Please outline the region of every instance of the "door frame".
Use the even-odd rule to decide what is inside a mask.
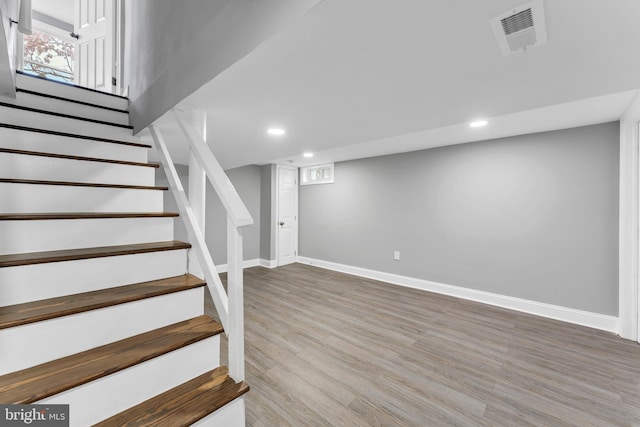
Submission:
[[[280,198],[280,170],[285,169],[294,170],[296,174],[295,184],[296,186],[295,209],[296,213],[295,215],[296,219],[295,232],[295,256],[296,262],[298,256],[299,230],[299,168],[292,166],[276,165],[275,194],[275,221],[273,222],[275,229],[275,256],[276,266],[280,266],[280,228],[279,224],[280,218],[280,210],[279,206]]]
[[[116,95],[124,96],[128,96],[128,87],[125,91],[124,72],[125,44],[125,17],[124,0],[115,0],[114,25],[113,32],[114,36],[113,45],[113,75],[116,79],[116,85],[112,87]]]

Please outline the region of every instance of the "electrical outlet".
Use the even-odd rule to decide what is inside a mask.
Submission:
[[[400,261],[400,252],[398,251],[394,251],[394,260],[398,261],[399,259]]]

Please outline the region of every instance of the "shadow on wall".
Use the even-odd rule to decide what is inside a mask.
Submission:
[[[124,79],[130,87],[131,111],[132,122],[136,133],[143,129],[164,113],[257,47],[261,43],[283,28],[301,17],[322,0],[283,0],[276,2],[252,2],[221,0],[191,0],[187,2],[178,2],[171,0],[138,0],[125,3],[125,64]]]

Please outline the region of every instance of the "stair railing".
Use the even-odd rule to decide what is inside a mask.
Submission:
[[[149,128],[151,135],[161,159],[170,186],[185,224],[193,250],[196,254],[198,263],[213,299],[214,304],[228,339],[228,355],[229,375],[237,382],[244,380],[244,324],[243,301],[243,256],[241,227],[253,224],[253,219],[224,171],[202,137],[191,126],[187,126],[181,113],[174,109],[172,114],[189,144],[192,159],[195,158],[219,197],[227,213],[227,293],[225,290],[205,241],[203,230],[204,218],[199,218],[194,207],[198,202],[191,203],[185,192],[163,137],[157,128],[152,124]]]

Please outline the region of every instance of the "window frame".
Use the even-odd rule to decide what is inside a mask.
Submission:
[[[42,33],[46,33],[54,37],[73,44],[75,50],[76,40],[70,36],[70,33],[63,29],[42,21],[33,18],[32,21],[32,31],[37,31]],[[19,70],[24,70],[24,35],[18,31],[18,44],[19,42],[16,68]],[[74,61],[74,70],[72,72],[75,78],[76,67]]]
[[[326,163],[324,164],[312,165],[308,166],[300,167],[300,185],[309,185],[330,184],[334,183],[335,179],[335,163]],[[331,177],[327,178],[312,180],[310,178],[310,170],[321,170],[327,168],[331,168]]]

